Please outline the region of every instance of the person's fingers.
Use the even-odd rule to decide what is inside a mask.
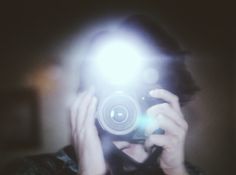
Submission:
[[[88,112],[88,109],[92,99],[94,93],[94,89],[90,88],[90,89],[86,94],[82,100],[79,106],[78,107],[78,114],[76,118],[77,128],[82,128],[83,126],[84,121],[87,116],[86,116]]]
[[[184,129],[179,126],[170,119],[167,117],[162,115],[158,115],[156,120],[157,120],[159,128],[163,129],[164,130],[166,135],[172,135],[178,137],[180,139],[184,138],[185,134],[186,133]]]
[[[186,131],[188,129],[188,125],[186,121],[185,122],[182,112],[181,114],[177,112],[172,108],[171,107],[168,103],[164,103],[156,105],[155,105],[149,108],[146,113],[147,113],[148,116],[152,116],[165,115],[163,116],[167,117],[175,123],[180,127],[184,129]]]
[[[78,110],[79,106],[82,101],[82,100],[86,94],[88,92],[86,91],[83,92],[78,94],[75,99],[70,109],[70,121],[72,129],[73,130],[74,130],[77,123],[76,123],[78,115]]]
[[[81,102],[81,100],[85,95],[87,92],[88,91],[83,91],[85,92],[78,93],[75,98],[72,104],[71,109],[73,112],[77,110],[78,107]]]
[[[178,141],[175,137],[168,135],[160,135],[152,134],[154,135],[150,135],[146,140],[144,144],[145,147],[148,151],[151,147],[155,146],[159,146],[164,148],[162,149],[167,149],[171,148],[176,145]]]
[[[95,120],[95,116],[97,104],[97,98],[93,96],[90,104],[88,108],[87,117],[88,118],[85,118],[84,122],[84,126],[91,125],[93,125]]]
[[[160,114],[158,116],[154,117],[152,117],[151,122],[152,120],[151,124],[146,127],[145,131],[145,135],[148,136],[149,136],[154,133],[157,129],[161,129],[165,131],[165,135],[172,135],[179,138],[179,139],[183,139],[185,135],[186,131],[184,129],[177,125],[177,124],[167,117]]]
[[[181,108],[179,103],[179,99],[178,96],[177,96],[174,94],[164,89],[154,89],[156,90],[151,90],[149,93],[151,96],[157,98],[162,99],[171,105],[177,112],[181,113]]]

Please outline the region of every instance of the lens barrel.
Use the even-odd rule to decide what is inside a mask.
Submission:
[[[117,135],[124,135],[128,134],[136,129],[138,124],[138,120],[141,114],[141,111],[138,103],[136,99],[132,96],[122,91],[117,91],[102,99],[101,100],[98,107],[98,115],[97,117],[98,121],[102,128],[112,134]]]

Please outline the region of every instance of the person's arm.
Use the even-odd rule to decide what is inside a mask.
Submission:
[[[80,175],[105,175],[107,171],[106,165],[101,143],[95,123],[95,113],[97,104],[97,100],[94,96],[94,91],[91,87],[90,90],[84,92],[79,94],[71,108],[70,121],[71,119],[71,128],[73,144],[78,159],[79,169]]]
[[[179,102],[178,97],[170,92],[166,90],[162,89],[157,89],[150,92],[150,94],[152,97],[164,100],[167,103],[158,104],[151,107],[147,110],[147,115],[155,121],[156,125],[153,129],[148,131],[149,136],[145,143],[146,148],[149,149],[154,145],[161,146],[163,150],[159,160],[161,168],[166,175],[190,175],[186,169],[184,162],[185,162],[184,157],[184,148],[185,138],[188,127],[188,125],[184,118]],[[165,134],[152,134],[156,128],[161,128],[165,130]]]

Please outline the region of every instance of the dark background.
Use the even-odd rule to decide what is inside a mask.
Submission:
[[[69,45],[74,36],[80,33],[87,21],[102,19],[113,16],[131,13],[143,13],[153,16],[169,30],[192,55],[187,63],[191,72],[202,90],[193,102],[184,109],[190,125],[189,134],[187,138],[186,150],[188,159],[211,175],[232,174],[235,163],[235,138],[236,131],[234,95],[235,85],[234,71],[235,45],[235,31],[236,27],[235,20],[236,16],[233,2],[227,1],[220,2],[214,1],[175,1],[171,0],[141,1],[85,1],[78,1],[11,1],[0,4],[0,89],[1,93],[31,86],[38,95],[38,123],[39,127],[38,132],[40,136],[41,143],[36,147],[21,149],[7,150],[0,148],[0,166],[4,166],[7,161],[22,155],[54,151],[69,143],[69,130],[65,123],[64,114],[66,114],[63,100],[69,90],[72,90],[71,86],[64,86],[68,84],[69,66],[64,66],[67,58],[61,55],[62,50]],[[28,80],[31,75],[37,79],[36,83]]]

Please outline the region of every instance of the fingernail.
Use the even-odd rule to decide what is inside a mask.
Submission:
[[[156,89],[154,90],[149,91],[149,95],[151,95],[151,96],[155,94]]]
[[[158,92],[158,94],[162,92],[161,90],[163,89],[158,88],[153,90],[152,90],[148,93],[151,95],[156,95]]]

